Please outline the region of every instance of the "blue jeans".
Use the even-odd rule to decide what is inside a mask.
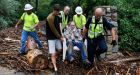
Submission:
[[[41,42],[40,41],[39,37],[38,37],[36,32],[35,31],[31,32],[30,32],[23,30],[22,33],[21,40],[20,51],[18,52],[23,53],[25,53],[26,46],[26,42],[29,35],[30,36],[34,39],[37,44],[38,44],[39,48],[42,48],[43,47]]]
[[[107,51],[107,45],[105,41],[105,38],[102,36],[94,39],[89,39],[88,37],[87,42],[87,47],[88,55],[88,59],[92,64],[94,60],[94,56],[96,53],[97,56],[101,56],[99,55]]]
[[[72,59],[74,55],[73,54],[73,47],[76,46],[80,49],[81,56],[83,61],[87,59],[87,53],[86,48],[83,42],[81,41],[77,42],[73,41],[67,41],[68,50],[67,51],[67,56],[70,61],[71,57]]]

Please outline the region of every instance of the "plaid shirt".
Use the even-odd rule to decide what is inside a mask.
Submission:
[[[64,35],[67,40],[70,41],[74,40],[76,42],[82,41],[83,37],[82,39],[81,30],[82,29],[77,29],[76,27],[73,29],[69,27],[65,29],[67,30],[64,31]]]

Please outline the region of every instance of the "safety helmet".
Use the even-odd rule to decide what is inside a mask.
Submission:
[[[33,6],[30,4],[26,4],[24,10],[26,10],[24,11],[33,9]]]
[[[82,8],[79,6],[77,8],[76,6],[75,12],[78,14],[82,14],[83,12]]]

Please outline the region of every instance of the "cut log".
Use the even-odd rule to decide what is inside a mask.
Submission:
[[[37,49],[33,49],[29,51],[28,50],[27,56],[26,56],[29,63],[34,69],[44,69],[48,67],[48,61],[46,56],[42,54],[43,53],[39,50]]]
[[[37,44],[35,42],[33,38],[29,37],[27,41],[27,47],[26,45],[27,49],[36,49],[37,48]]]

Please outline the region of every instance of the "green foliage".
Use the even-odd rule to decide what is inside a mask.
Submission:
[[[37,13],[40,19],[42,20],[46,19],[46,18],[48,15],[52,10],[51,8],[53,7],[50,6],[51,0],[39,0],[38,10]]]
[[[0,28],[2,28],[10,26],[13,22],[15,20],[16,16],[17,16],[19,15],[15,12],[17,11],[19,6],[20,6],[19,2],[14,0],[0,0]]]
[[[121,49],[125,49],[124,48],[134,51],[135,51],[140,48],[140,36],[139,38],[140,34],[140,11],[138,7],[140,5],[138,4],[139,2],[139,0],[132,0],[134,1],[130,0],[132,1],[128,0],[110,0],[110,4],[114,5],[118,7],[118,12],[119,16],[118,20],[120,20],[119,29],[119,35],[120,39],[119,44]],[[136,3],[137,1],[138,3]]]

